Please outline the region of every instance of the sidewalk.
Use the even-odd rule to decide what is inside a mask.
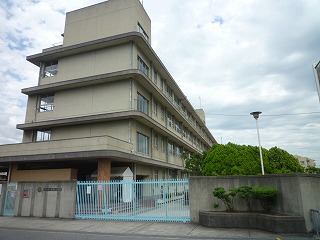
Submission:
[[[55,219],[22,217],[21,217],[0,217],[0,232],[1,228],[14,229],[36,230],[41,231],[75,232],[92,233],[131,235],[167,236],[184,237],[187,239],[198,238],[208,238],[213,239],[217,238],[222,239],[234,238],[251,239],[275,239],[279,238],[283,240],[288,239],[300,240],[305,239],[315,239],[314,237],[306,235],[289,235],[277,234],[255,229],[233,229],[211,228],[203,227],[203,226],[191,223],[172,223],[150,222],[111,221],[85,220]]]

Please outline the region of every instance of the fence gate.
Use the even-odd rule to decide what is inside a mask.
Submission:
[[[189,179],[183,179],[181,180],[144,181],[121,181],[99,182],[77,182],[77,191],[76,218],[81,219],[99,219],[122,220],[164,221],[181,222],[190,222],[189,193]]]
[[[4,210],[3,215],[6,216],[14,216],[15,201],[16,195],[16,190],[17,184],[15,183],[8,183],[7,186],[5,202],[4,206]]]

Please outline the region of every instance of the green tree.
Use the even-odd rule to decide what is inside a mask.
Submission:
[[[199,175],[213,176],[222,175],[254,175],[261,174],[261,165],[259,153],[259,148],[255,146],[245,145],[239,145],[232,143],[225,144],[227,145],[217,144],[213,145],[211,149],[204,155],[199,155],[203,158],[196,157],[194,160],[191,156],[193,164],[192,166],[196,166],[198,176]],[[263,148],[262,152],[264,163],[265,173],[271,174],[275,174],[299,172],[303,172],[304,168],[299,163],[297,159],[286,151],[277,147],[274,147],[269,150]]]
[[[305,172],[309,173],[313,173],[313,174],[317,173],[320,174],[320,168],[318,168],[311,166],[312,167],[305,168]]]
[[[182,155],[185,161],[185,171],[190,173],[191,175],[195,176],[199,176],[203,175],[203,163],[206,156],[206,152],[200,153],[189,154],[185,152]]]
[[[300,172],[304,172],[304,168],[300,165],[298,159],[286,151],[275,146],[270,149],[267,153],[267,161],[269,169],[266,169],[267,172],[279,174],[277,173],[285,173]]]

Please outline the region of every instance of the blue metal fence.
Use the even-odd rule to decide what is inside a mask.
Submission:
[[[81,219],[99,219],[122,220],[164,221],[179,222],[190,222],[189,197],[189,179],[177,179],[179,180],[141,181],[119,181],[101,182],[97,181],[93,182],[77,182],[77,191],[76,218]]]
[[[6,216],[14,216],[15,201],[16,197],[16,190],[17,184],[15,183],[8,183],[7,186],[6,195],[5,199],[4,210],[3,215]]]

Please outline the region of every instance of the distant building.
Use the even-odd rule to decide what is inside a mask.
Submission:
[[[297,159],[298,157],[299,162],[302,166],[306,168],[309,167],[316,167],[316,165],[315,160],[311,159],[307,157],[303,157],[298,155],[294,155]]]
[[[111,0],[67,13],[64,34],[63,44],[45,49],[40,53],[26,57],[28,61],[39,67],[38,85],[21,90],[28,98],[25,122],[16,126],[23,131],[23,143],[0,146],[0,167],[10,169],[8,175],[11,181],[60,180],[110,180],[114,169],[119,168],[124,169],[131,168],[134,180],[176,178],[183,177],[184,162],[181,152],[194,153],[208,150],[216,141],[205,124],[205,116],[203,110],[194,109],[151,46],[151,21],[139,0]]]

